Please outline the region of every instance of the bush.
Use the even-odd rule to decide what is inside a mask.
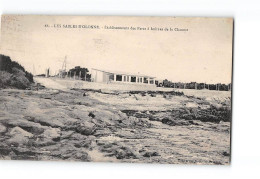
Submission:
[[[19,89],[27,89],[25,88],[29,87],[30,83],[28,79],[24,76],[12,76],[11,84],[9,84],[13,87],[15,87]]]
[[[9,73],[4,71],[0,71],[0,88],[4,88],[5,86],[9,86],[11,82],[11,77],[13,76]]]
[[[25,72],[24,72],[19,69],[15,67],[13,67],[12,70],[12,74],[16,75],[17,76],[25,76]]]
[[[26,71],[25,71],[24,67],[20,65],[20,64],[16,62],[11,60],[9,56],[1,55],[0,53],[0,71],[5,71],[11,74],[20,75],[22,75],[26,77],[29,81],[29,82],[33,83],[34,82],[33,79],[33,75],[30,73]]]
[[[30,83],[28,79],[23,75],[11,74],[7,72],[3,71],[0,71],[0,88],[14,87],[20,89],[27,89],[25,88],[29,87]],[[22,72],[17,73],[20,74],[24,72]]]

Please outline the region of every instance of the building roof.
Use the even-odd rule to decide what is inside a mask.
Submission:
[[[155,78],[157,77],[150,76],[143,74],[137,73],[133,73],[118,71],[104,70],[100,69],[92,68],[92,70],[94,70],[108,73],[122,75],[135,76],[142,77],[151,78]]]

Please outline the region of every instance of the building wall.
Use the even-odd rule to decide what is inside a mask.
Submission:
[[[92,68],[91,77],[93,82],[101,82],[105,83],[109,82],[109,73],[104,72],[96,70],[93,70]]]
[[[154,80],[154,78],[149,78],[149,82],[148,79],[148,77],[139,76],[123,75],[115,74],[101,71],[93,69],[92,68],[91,77],[93,82],[97,82],[108,83],[111,81],[112,82],[120,82],[124,83],[139,84],[151,84],[155,85]],[[120,76],[120,81],[118,77],[118,76]],[[116,80],[115,78],[116,76]]]
[[[103,82],[108,83],[109,81],[109,73],[103,72]]]
[[[104,82],[104,72],[96,71],[96,82]]]
[[[95,82],[103,82],[103,72],[95,70],[92,70],[91,75],[92,81]]]

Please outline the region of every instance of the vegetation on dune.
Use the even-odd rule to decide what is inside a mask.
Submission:
[[[11,60],[12,59],[8,56],[2,55],[0,53],[0,88],[7,88],[9,87],[21,89],[25,89],[30,86],[30,84],[34,82],[33,79],[33,75],[25,70],[23,66],[16,62]]]

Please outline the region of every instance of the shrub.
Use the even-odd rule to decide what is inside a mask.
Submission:
[[[13,75],[12,77],[11,84],[9,84],[13,87],[15,87],[19,89],[27,89],[25,88],[29,87],[30,83],[28,79],[24,76],[19,76]]]
[[[25,88],[29,87],[30,83],[28,79],[23,75],[11,74],[7,72],[3,71],[0,71],[0,88],[14,87],[20,89],[27,89]],[[17,74],[21,74],[21,72],[20,72]]]
[[[4,88],[5,86],[9,86],[11,82],[11,77],[13,76],[9,73],[4,71],[0,71],[0,88]]]
[[[0,53],[0,71],[5,71],[11,74],[22,75],[26,77],[31,83],[34,82],[33,79],[33,75],[30,73],[26,71],[25,70],[23,66],[22,66],[18,63],[14,61],[13,62],[9,56],[1,55]]]

